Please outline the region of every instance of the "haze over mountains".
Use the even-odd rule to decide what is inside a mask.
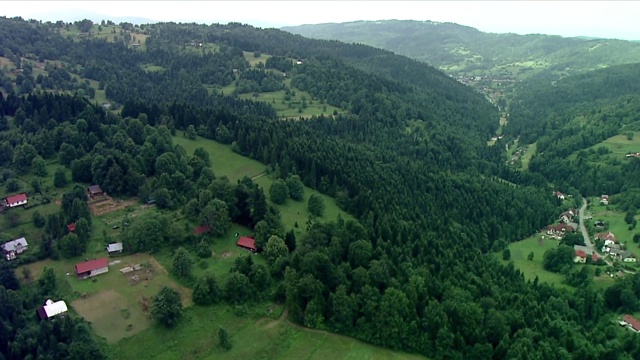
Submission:
[[[562,76],[585,70],[591,70],[616,65],[636,62],[640,55],[640,43],[622,40],[588,38],[584,37],[568,38],[553,35],[533,34],[526,35],[486,33],[471,27],[452,23],[441,23],[428,21],[387,20],[385,21],[360,21],[344,23],[332,23],[286,27],[281,29],[307,37],[360,43],[386,49],[430,64],[450,74],[459,75],[497,75],[521,78],[540,73],[552,73]]]

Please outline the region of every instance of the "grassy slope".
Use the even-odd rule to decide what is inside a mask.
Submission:
[[[315,331],[301,328],[291,324],[282,318],[275,319],[283,310],[272,305],[253,306],[249,315],[236,316],[229,306],[202,307],[194,306],[186,310],[184,315],[185,319],[174,329],[169,330],[154,326],[132,338],[126,339],[111,347],[111,357],[115,359],[223,359],[319,359],[424,359],[421,356],[395,352],[341,336],[321,331]],[[233,348],[228,352],[220,352],[217,348],[217,331],[221,326],[228,330]]]
[[[532,157],[536,152],[537,146],[537,142],[534,142],[534,143],[528,146],[526,151],[521,160],[522,164],[522,168],[523,170],[527,170],[529,165],[529,163]]]
[[[233,152],[230,147],[208,139],[200,138],[196,140],[190,140],[182,136],[175,136],[173,139],[174,143],[183,146],[190,155],[198,147],[202,147],[209,152],[214,173],[217,177],[226,176],[234,183],[245,176],[255,178],[255,182],[263,188],[268,199],[268,190],[274,180],[271,176],[263,175],[265,171],[265,165],[255,160],[250,159]],[[311,194],[319,194],[323,197],[325,205],[325,215],[319,220],[335,220],[339,213],[344,220],[353,218],[352,216],[339,209],[334,199],[309,188],[305,187],[304,201],[298,202],[289,199],[285,205],[275,205],[281,213],[285,229],[296,228],[296,235],[300,235],[305,227],[309,215],[307,207],[307,203]],[[296,222],[300,227],[295,228]]]

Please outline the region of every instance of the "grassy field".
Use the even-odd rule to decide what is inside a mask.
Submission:
[[[272,56],[270,55],[264,54],[260,54],[260,57],[255,57],[253,52],[242,51],[245,59],[249,63],[251,67],[255,67],[259,62],[266,63],[266,60],[270,58]]]
[[[640,133],[635,131],[632,140],[628,140],[627,135],[625,134],[616,135],[590,147],[586,151],[591,149],[595,151],[599,148],[603,146],[610,150],[610,154],[596,156],[595,159],[597,159],[596,163],[606,163],[608,159],[612,159],[616,158],[624,161],[628,161],[625,156],[626,154],[640,152]],[[575,152],[568,157],[569,161],[576,158],[577,152]]]
[[[17,269],[16,273],[24,280],[22,267],[30,269],[32,279],[39,278],[45,266],[53,269],[59,282],[59,288],[68,289],[65,293],[65,298],[77,313],[91,322],[96,333],[112,343],[143,330],[152,324],[142,303],[149,301],[165,284],[178,290],[185,306],[191,305],[191,290],[180,286],[169,277],[167,271],[150,254],[137,254],[127,256],[110,258],[109,272],[98,276],[92,279],[80,280],[75,276],[74,265],[85,260],[81,257],[56,261],[49,259],[26,265]],[[149,270],[144,269],[126,274],[120,273],[119,269],[136,264],[150,264]],[[100,257],[106,256],[106,252],[102,250]],[[134,275],[138,277],[138,281],[131,279]]]
[[[287,360],[310,359],[314,360],[327,359],[425,359],[421,356],[397,352],[374,346],[349,338],[321,331],[317,331],[301,328],[287,322],[284,316],[277,318],[283,308],[268,304],[252,307],[247,315],[237,317],[231,307],[225,306],[204,307],[194,306],[185,311],[184,318],[175,329],[168,330],[160,327],[153,326],[135,336],[123,340],[111,347],[111,358],[120,359],[217,359],[278,359]],[[216,346],[218,341],[217,332],[221,326],[229,332],[232,349],[227,352],[220,352]]]
[[[508,248],[511,250],[511,260],[516,268],[523,272],[525,279],[533,281],[537,275],[540,282],[544,282],[564,288],[572,289],[563,283],[564,276],[560,274],[546,271],[543,266],[543,258],[544,254],[547,250],[556,248],[559,245],[557,240],[551,239],[545,234],[538,233],[526,239],[510,244]],[[594,286],[599,289],[605,289],[616,281],[603,273],[601,276],[593,276]],[[535,254],[533,260],[528,260],[527,257],[532,252]],[[576,270],[581,266],[589,266],[587,265],[575,265]],[[501,260],[505,265],[510,261]],[[502,253],[496,255],[502,259]],[[595,269],[592,265],[592,274]],[[544,234],[544,240],[541,238]]]
[[[550,284],[566,287],[566,285],[562,284],[563,278],[561,274],[554,273],[547,271],[543,268],[543,256],[546,251],[550,249],[554,249],[558,246],[558,242],[546,236],[542,241],[542,234],[538,233],[524,240],[512,243],[508,247],[511,252],[511,260],[516,268],[523,272],[526,280],[533,280],[537,275],[540,282],[546,282]],[[533,251],[534,255],[533,260],[529,261],[526,256]],[[502,260],[505,264],[509,262]],[[503,259],[499,253],[500,259]]]
[[[526,152],[522,156],[521,160],[522,164],[522,168],[523,170],[527,170],[531,159],[536,152],[537,146],[537,142],[534,142],[528,146]]]
[[[245,176],[253,178],[256,183],[263,188],[268,199],[268,191],[274,180],[271,176],[265,175],[265,165],[255,160],[250,159],[233,152],[230,147],[208,139],[200,138],[193,140],[188,139],[183,136],[179,135],[173,138],[174,144],[178,144],[185,148],[188,154],[192,154],[195,149],[200,146],[209,152],[212,162],[211,166],[216,176],[227,176],[233,184]],[[309,215],[307,205],[309,197],[314,193],[322,196],[325,204],[325,212],[321,220],[335,220],[339,213],[345,221],[353,217],[339,209],[334,199],[305,186],[304,200],[299,202],[288,199],[285,205],[275,205],[281,213],[283,223],[286,229],[294,229],[297,235],[302,234]],[[297,222],[298,227],[294,227]]]
[[[240,97],[246,99],[251,99],[255,101],[263,101],[271,104],[280,116],[284,118],[300,118],[298,117],[308,118],[312,116],[318,116],[322,114],[327,115],[332,115],[335,110],[338,113],[346,113],[342,109],[326,104],[322,104],[316,100],[312,100],[311,94],[296,89],[295,94],[289,101],[285,100],[285,92],[283,91],[260,93],[256,98],[251,94],[241,94]],[[299,110],[304,98],[308,107],[302,108],[302,112]],[[228,94],[228,89],[223,93]]]

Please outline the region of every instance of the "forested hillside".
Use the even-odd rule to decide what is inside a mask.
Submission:
[[[223,287],[203,275],[193,287],[195,307],[223,301],[234,311],[265,300],[285,304],[289,318],[302,326],[336,332],[389,348],[419,353],[434,359],[538,358],[543,359],[632,359],[640,357],[640,345],[635,334],[617,331],[611,319],[621,300],[637,302],[640,290],[630,279],[623,293],[610,293],[607,299],[594,287],[581,287],[572,292],[526,280],[512,264],[504,266],[491,254],[551,223],[561,208],[540,175],[523,175],[507,167],[501,147],[486,147],[486,138],[496,131],[499,113],[483,97],[426,64],[367,46],[308,39],[277,30],[262,30],[241,24],[205,25],[165,23],[145,26],[144,49],[123,37],[116,41],[88,37],[61,37],[58,25],[1,18],[0,23],[0,48],[15,67],[3,69],[3,89],[0,99],[0,159],[5,185],[21,175],[38,173],[41,162],[57,162],[78,184],[101,184],[109,194],[155,200],[164,213],[135,220],[122,237],[126,251],[180,254],[201,246],[190,233],[185,236],[173,222],[177,213],[199,219],[212,226],[233,222],[254,231],[260,255],[239,258],[221,280]],[[280,183],[298,175],[305,185],[329,195],[358,221],[311,221],[301,239],[291,238],[277,209],[266,202],[264,192],[248,177],[233,184],[207,167],[207,152],[191,155],[171,141],[180,132],[193,139],[200,136],[230,145],[234,152],[261,161]],[[58,256],[73,258],[85,242],[65,230],[71,221],[91,225],[83,186],[77,185],[63,194],[60,211],[47,217],[43,238],[34,244],[29,262]],[[245,90],[253,96],[272,91],[307,92],[313,100],[345,109],[343,113],[282,120],[271,103],[241,98]],[[109,101],[122,106],[118,113],[91,99],[90,94],[74,89],[48,89],[24,68],[38,61],[54,64],[80,80],[97,83]],[[3,325],[12,331],[3,332],[3,342],[21,343],[20,351],[1,348],[5,358],[43,357],[37,344],[24,341],[7,302],[0,302]],[[268,56],[267,61],[250,64],[244,52]],[[85,335],[80,327],[69,341],[79,345]],[[30,286],[17,293],[23,298],[29,297]],[[31,311],[35,304],[23,300],[23,307]]]
[[[485,33],[471,27],[450,23],[440,23],[428,21],[386,20],[388,21],[365,21],[296,26],[283,28],[283,30],[309,37],[323,39],[333,39],[351,43],[360,43],[384,49],[422,61],[455,75],[491,75],[495,77],[504,77],[529,76],[539,73],[569,74],[602,67],[635,62],[640,52],[640,44],[627,41],[606,39],[565,38],[558,36],[535,34],[524,35]]]
[[[587,162],[588,154],[585,150],[617,134],[624,134],[638,130],[640,122],[640,99],[638,95],[640,88],[635,80],[640,74],[640,63],[613,67],[575,76],[565,78],[556,82],[544,81],[531,81],[523,83],[518,91],[519,96],[511,104],[509,125],[504,128],[504,133],[514,138],[519,137],[521,143],[528,144],[537,142],[537,154],[532,158],[528,170],[542,174],[551,181],[565,188],[571,187],[586,195],[614,194],[637,187],[638,172],[635,160],[624,163],[619,161],[607,164]],[[576,157],[567,162],[567,158],[574,153],[578,153]]]

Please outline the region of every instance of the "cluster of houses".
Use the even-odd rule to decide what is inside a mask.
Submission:
[[[558,219],[559,223],[557,224],[547,226],[547,235],[554,239],[561,240],[567,233],[576,231],[578,227],[578,223],[574,222],[574,217],[578,215],[578,210],[574,209],[570,209],[560,214]]]
[[[601,259],[601,256],[591,248],[584,246],[578,245],[574,245],[575,254],[574,257],[574,263],[586,263],[588,258],[591,258],[591,262],[596,262]]]
[[[616,239],[615,235],[612,232],[608,231],[603,233],[599,233],[595,235],[595,240],[601,240],[604,244],[600,251],[604,254],[609,254],[613,259],[620,260],[624,262],[636,262],[637,260],[635,256],[629,251],[623,249]]]

